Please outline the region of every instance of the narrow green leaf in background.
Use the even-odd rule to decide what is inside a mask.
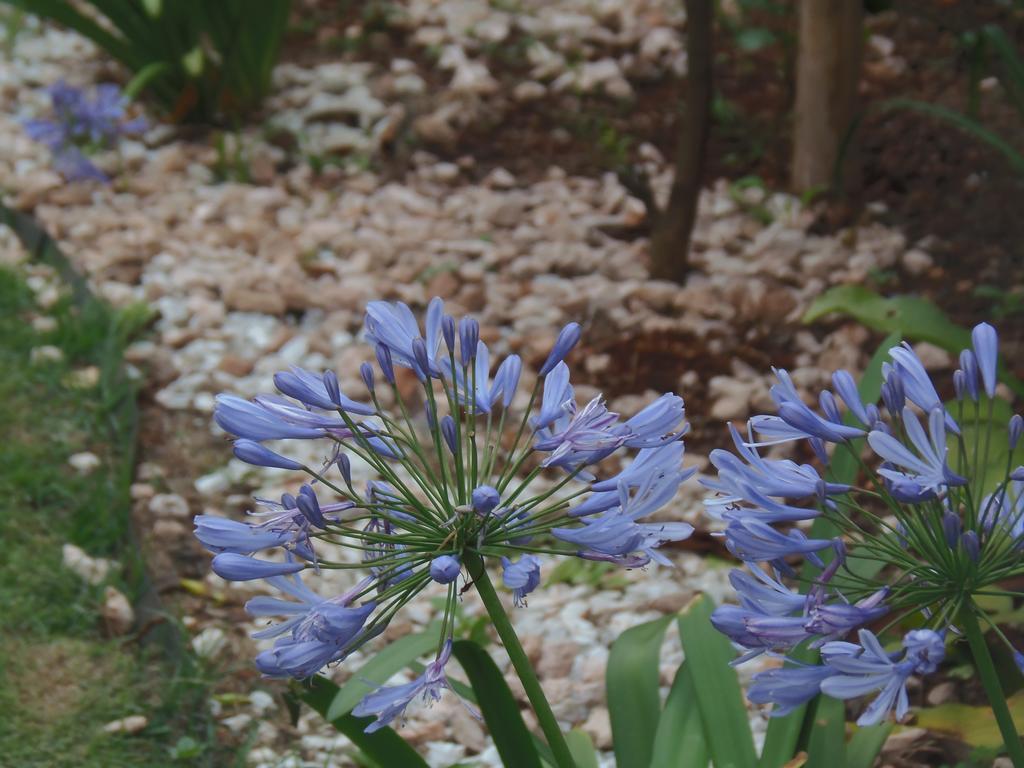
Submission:
[[[659,692],[659,662],[664,633],[674,616],[670,615],[629,629],[620,635],[611,646],[606,673],[606,689],[617,768],[649,768],[661,706]]]
[[[331,725],[346,736],[361,750],[373,760],[383,766],[409,768],[430,768],[427,764],[411,746],[402,739],[390,728],[383,728],[367,735],[363,729],[375,718],[359,718],[347,713],[346,715],[330,720]],[[301,692],[301,698],[316,711],[326,718],[328,710],[338,693],[338,686],[321,676],[315,676],[310,682],[310,687]]]
[[[884,723],[879,725],[857,729],[850,739],[847,751],[846,768],[872,768],[879,753],[885,741],[894,728],[892,723]]]
[[[420,633],[408,635],[390,643],[381,650],[369,661],[357,670],[353,675],[339,690],[326,715],[326,719],[331,720],[349,713],[363,697],[379,686],[385,684],[392,675],[407,667],[414,661],[437,647],[439,632],[439,626],[435,624]]]
[[[897,340],[904,339],[912,342],[921,341],[929,342],[955,355],[971,345],[970,331],[956,324],[938,307],[928,299],[917,296],[901,296],[885,298],[868,288],[858,285],[840,285],[828,290],[814,301],[802,318],[803,323],[811,323],[831,313],[848,315],[869,328],[896,335]],[[1024,382],[1008,372],[1001,361],[999,376],[1018,396],[1024,397]]]
[[[578,729],[573,729],[566,734],[566,740],[578,768],[599,768],[599,758],[596,750],[589,735]]]
[[[504,765],[519,768],[541,768],[540,758],[532,742],[531,735],[522,718],[519,707],[500,671],[488,653],[475,643],[465,640],[456,640],[453,645],[453,652],[470,681],[482,714]]]
[[[708,749],[700,713],[696,704],[694,683],[689,670],[690,662],[684,661],[677,671],[671,690],[658,723],[650,768],[706,768],[709,760]]]
[[[736,673],[729,663],[736,655],[728,639],[709,623],[714,604],[708,596],[701,594],[694,598],[680,613],[678,620],[681,641],[693,680],[695,697],[703,724],[711,759],[716,768],[750,768],[758,763],[749,723],[747,710]]]

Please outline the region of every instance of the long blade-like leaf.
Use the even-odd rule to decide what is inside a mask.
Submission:
[[[689,671],[693,678],[695,697],[702,721],[711,759],[716,768],[750,768],[758,763],[746,708],[736,673],[729,663],[735,655],[730,642],[711,625],[710,618],[713,608],[713,600],[702,594],[696,597],[683,609],[678,618],[681,642],[687,658],[690,662]]]
[[[804,768],[846,768],[845,718],[845,702],[819,694],[809,736],[807,749],[808,757]]]
[[[417,752],[391,729],[386,727],[367,735],[363,729],[373,721],[371,717],[361,718],[348,714],[329,721],[337,730],[344,734],[361,750],[373,760],[384,766],[402,766],[402,768],[430,768]],[[302,699],[324,717],[338,692],[338,686],[320,675],[311,679],[311,686],[301,694]]]
[[[661,708],[659,693],[659,662],[661,646],[667,626],[674,617],[671,615],[634,627],[621,634],[611,647],[606,673],[606,689],[617,768],[649,768]]]
[[[693,680],[689,670],[689,662],[684,661],[678,670],[663,711],[658,722],[650,768],[706,768],[709,760],[708,747],[704,732],[704,727],[696,701],[696,694]]]
[[[405,636],[388,644],[363,666],[340,688],[325,717],[330,721],[349,713],[365,695],[385,683],[395,673],[407,667],[419,657],[436,648],[438,643],[439,629],[432,626],[420,633]]]
[[[875,726],[860,728],[854,733],[848,744],[846,764],[848,768],[872,768],[881,749],[894,727],[893,723],[885,723]]]
[[[919,112],[937,118],[982,141],[1003,155],[1017,173],[1024,174],[1024,156],[1000,136],[966,115],[936,104],[903,98],[893,98],[881,104],[884,109],[900,109]]]
[[[576,764],[577,768],[599,768],[599,756],[588,734],[578,729],[574,729],[566,733],[566,742]]]
[[[487,652],[476,643],[466,640],[458,640],[453,643],[453,652],[469,679],[484,718],[504,765],[526,768],[541,768],[540,760],[531,740],[531,735],[522,718],[518,705],[500,671]]]

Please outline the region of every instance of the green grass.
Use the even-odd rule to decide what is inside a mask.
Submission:
[[[205,702],[210,690],[209,678],[188,653],[171,660],[164,647],[152,647],[133,638],[106,638],[98,615],[104,585],[90,586],[62,565],[62,545],[71,541],[91,554],[119,561],[107,580],[133,599],[142,586],[140,562],[130,542],[128,485],[131,480],[134,439],[134,389],[121,372],[121,351],[147,315],[141,310],[115,311],[94,299],[77,306],[64,300],[49,311],[57,322],[56,330],[39,334],[29,321],[38,311],[32,293],[17,273],[0,270],[0,478],[0,765],[24,768],[112,768],[144,766],[210,766],[232,764],[212,746],[213,728]],[[102,732],[106,722],[137,714],[146,715],[150,725],[136,736],[113,736]],[[68,464],[69,455],[90,450],[102,460],[101,467],[83,477]],[[31,349],[44,344],[57,345],[64,353],[63,361],[31,363]],[[92,365],[100,372],[95,386],[74,383],[74,373]],[[183,736],[195,741],[194,755],[176,758],[172,750]]]

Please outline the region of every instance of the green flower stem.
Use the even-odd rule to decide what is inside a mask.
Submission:
[[[560,727],[543,692],[541,685],[490,580],[482,557],[476,553],[466,553],[465,560],[467,567],[482,600],[530,701],[553,754],[558,768],[577,768]]]
[[[960,617],[979,675],[1003,738],[1006,750],[1015,768],[1024,768],[1024,749],[1006,702],[1006,696],[1001,687],[997,673],[976,616],[973,609],[969,608],[961,612]]]

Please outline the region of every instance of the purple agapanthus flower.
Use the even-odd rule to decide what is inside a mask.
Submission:
[[[375,720],[366,729],[366,733],[371,733],[390,724],[397,718],[403,717],[407,707],[416,697],[422,697],[423,702],[430,703],[439,701],[444,689],[450,688],[445,669],[451,655],[452,643],[449,639],[444,645],[438,657],[428,665],[423,673],[412,682],[395,686],[382,686],[364,697],[351,713],[358,717],[375,716]]]
[[[657,548],[692,534],[690,523],[650,519],[671,505],[681,485],[695,470],[682,468],[686,425],[683,398],[667,392],[627,419],[609,411],[602,397],[577,405],[566,357],[579,341],[583,330],[573,322],[565,326],[537,376],[514,353],[498,360],[481,335],[479,320],[446,316],[440,298],[427,304],[424,326],[404,302],[372,302],[366,310],[365,333],[377,365],[365,361],[347,376],[295,366],[272,377],[278,393],[246,399],[225,393],[217,397],[213,419],[234,438],[235,455],[250,465],[303,472],[308,480],[294,495],[286,493],[259,520],[240,522],[204,515],[196,517],[196,537],[215,554],[214,571],[231,580],[267,579],[300,602],[254,601],[251,608],[292,617],[286,629],[273,629],[259,636],[278,638],[256,661],[266,675],[305,677],[381,634],[399,610],[423,591],[447,584],[443,627],[435,660],[417,682],[375,690],[353,711],[377,717],[369,731],[395,721],[414,697],[436,698],[447,684],[443,669],[451,652],[453,618],[463,591],[488,579],[487,565],[498,566],[515,605],[525,607],[526,597],[540,586],[540,553],[612,562],[627,567],[672,562]],[[362,567],[370,575],[354,594],[322,599],[282,576]],[[322,462],[290,455],[296,439],[321,448]],[[352,484],[356,467],[373,475],[361,493]],[[342,382],[362,382],[366,394],[342,393]],[[523,378],[533,380],[529,397],[517,397]],[[409,368],[415,378],[397,380],[394,366]],[[418,389],[411,401],[406,383]]]
[[[146,122],[141,118],[129,119],[126,114],[127,103],[118,86],[109,83],[96,86],[91,93],[68,85],[61,81],[47,89],[52,108],[52,117],[25,121],[24,126],[29,137],[51,149],[55,168],[69,180],[93,180],[108,182],[109,178],[89,160],[86,153],[93,150],[112,148],[121,136],[137,134],[145,130]]]
[[[863,628],[859,633],[860,647],[853,652],[847,652],[851,644],[845,643],[831,650],[828,644],[823,649],[827,665],[835,672],[820,683],[822,692],[840,699],[856,698],[877,691],[878,695],[856,721],[862,727],[878,724],[893,709],[898,720],[904,719],[910,707],[905,684],[912,675],[934,673],[945,654],[943,633],[925,629],[911,631],[904,637],[902,654],[890,654],[885,651],[875,635]],[[834,653],[839,648],[843,653]]]
[[[740,605],[722,605],[713,614],[713,624],[743,650],[738,663],[763,653],[788,653],[797,646],[821,649],[820,664],[793,664],[755,676],[749,698],[758,703],[776,703],[776,714],[786,713],[821,692],[846,699],[877,691],[878,695],[858,722],[876,724],[891,711],[902,718],[908,707],[905,686],[910,675],[931,673],[942,659],[945,632],[962,621],[965,610],[983,616],[986,608],[974,597],[1012,574],[1024,575],[1020,552],[1024,544],[1024,474],[1008,468],[1016,466],[1024,419],[997,416],[998,342],[994,328],[982,322],[971,333],[972,348],[961,351],[952,389],[957,399],[947,404],[915,351],[906,343],[889,348],[890,361],[881,363],[880,403],[869,402],[848,372],[838,371],[831,376],[832,389],[819,392],[815,410],[785,371],[776,371],[779,381],[771,391],[778,412],[753,416],[743,430],[731,428],[735,450],[709,454],[718,476],[704,482],[715,495],[704,503],[713,517],[726,524],[722,534],[730,551],[746,563],[754,575],[735,574],[732,580]],[[868,626],[892,614],[890,626],[917,612],[928,627],[905,635],[903,653],[886,653]],[[814,456],[813,464],[761,455],[761,447],[799,442],[802,457]],[[806,595],[790,586],[799,579],[806,587]],[[988,458],[993,445],[1001,452],[993,464]],[[844,640],[856,634],[860,645]],[[991,433],[1005,425],[1005,436]],[[807,570],[798,575],[799,559]]]
[[[245,610],[255,617],[274,616],[287,616],[285,621],[253,634],[256,639],[278,638],[272,649],[261,652],[256,659],[257,667],[266,675],[272,677],[309,677],[326,664],[340,660],[353,649],[367,619],[377,606],[371,601],[355,607],[352,603],[369,585],[371,580],[367,578],[340,596],[324,599],[304,585],[298,574],[289,577],[279,576],[269,579],[269,583],[298,602],[269,597],[255,597],[247,602]]]
[[[533,555],[527,554],[520,557],[518,561],[513,563],[508,557],[502,557],[502,576],[504,585],[513,591],[514,604],[521,607],[526,605],[525,597],[540,584],[540,559]]]

